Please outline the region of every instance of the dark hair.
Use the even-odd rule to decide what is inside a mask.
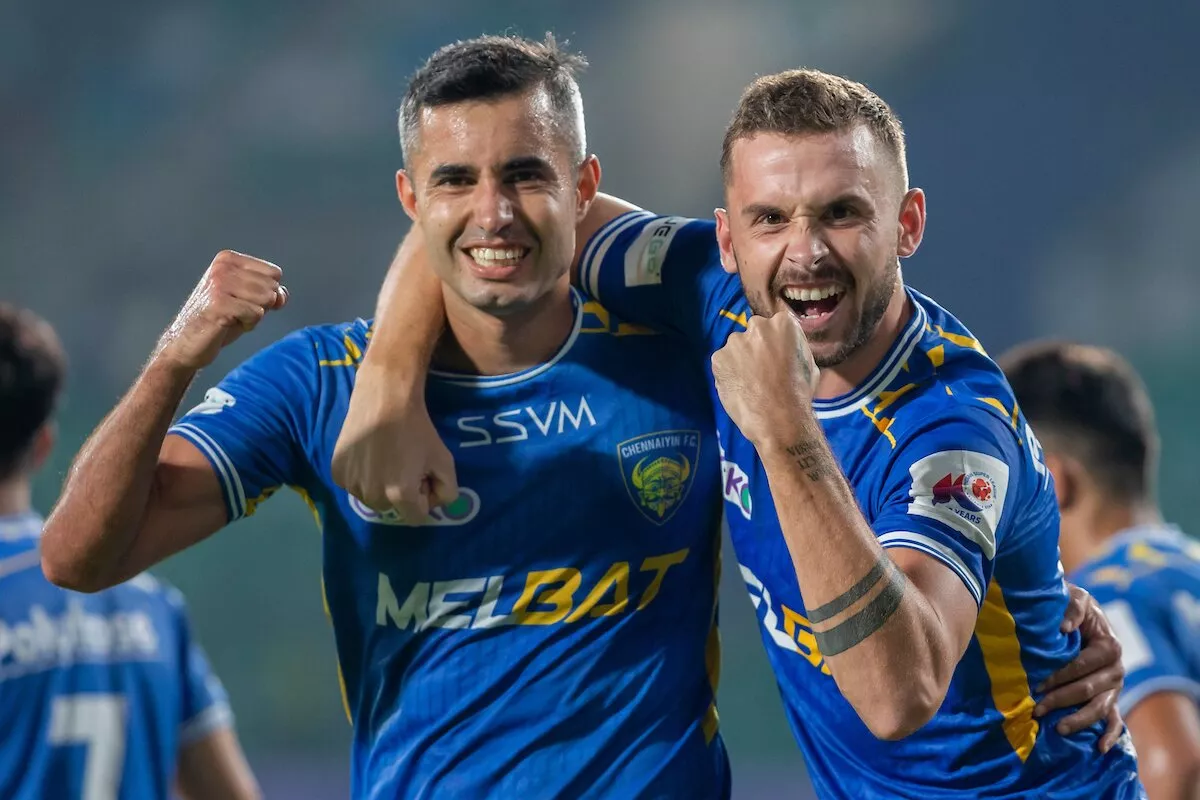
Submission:
[[[1129,363],[1111,349],[1065,342],[1040,342],[1015,349],[1000,359],[1022,412],[1048,450],[1058,450],[1078,461],[1101,487],[1115,497],[1125,501],[1138,501],[1152,498],[1159,443],[1151,401],[1143,382]]]
[[[795,69],[757,78],[743,93],[725,133],[720,164],[724,181],[728,184],[730,178],[732,147],[737,140],[761,133],[792,135],[845,131],[864,124],[895,158],[906,188],[907,174],[904,133],[900,121],[888,104],[863,84],[814,69]]]
[[[552,35],[548,34],[542,43],[516,36],[485,36],[444,46],[434,53],[411,79],[399,110],[399,130],[405,160],[416,148],[421,112],[424,108],[475,100],[488,100],[526,92],[535,89],[544,89],[548,96],[555,125],[568,142],[575,160],[581,163],[586,155],[586,136],[584,128],[582,100],[575,76],[588,64],[582,55],[569,53],[560,48]]]
[[[58,338],[49,324],[31,312],[0,301],[0,478],[9,478],[25,455],[36,433],[50,417],[56,404],[65,374],[66,361],[64,352]]]

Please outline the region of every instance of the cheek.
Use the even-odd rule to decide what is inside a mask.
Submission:
[[[559,193],[547,193],[523,198],[522,214],[535,229],[539,238],[545,247],[554,249],[573,248],[573,233],[577,224],[576,207],[572,198]]]
[[[763,291],[768,289],[786,250],[786,243],[783,238],[761,237],[748,240],[743,246],[735,246],[734,252],[737,258],[739,273],[744,283]]]
[[[860,229],[836,231],[830,238],[831,246],[840,263],[848,269],[858,282],[872,282],[882,275],[888,263],[889,248],[894,256],[895,247],[881,239],[878,231]]]
[[[448,232],[453,230],[455,221],[459,216],[455,203],[449,202],[442,198],[429,200],[419,210],[422,227],[426,234],[437,240],[443,238]]]

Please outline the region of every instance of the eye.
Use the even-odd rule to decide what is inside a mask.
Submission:
[[[783,224],[785,221],[783,215],[778,212],[764,212],[758,216],[755,222],[757,224],[771,226]]]
[[[450,187],[463,187],[471,184],[471,180],[466,176],[459,175],[457,176],[445,176],[437,180],[435,185],[441,187],[441,186]]]
[[[829,219],[835,221],[845,221],[851,219],[857,215],[855,210],[849,203],[835,203],[828,208],[825,216]]]

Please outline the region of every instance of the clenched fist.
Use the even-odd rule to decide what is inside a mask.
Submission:
[[[218,253],[170,326],[160,339],[153,358],[166,360],[180,367],[198,370],[212,363],[221,349],[258,324],[268,311],[283,308],[289,296],[281,282],[282,270],[272,263],[225,249]]]
[[[711,362],[714,379],[722,405],[746,438],[757,445],[773,436],[789,436],[788,428],[796,424],[797,409],[810,410],[817,383],[819,372],[800,324],[790,312],[780,312],[771,317],[751,316],[745,332],[731,335],[724,346],[712,356]]]
[[[336,444],[331,466],[334,481],[365,504],[378,511],[397,510],[402,518],[420,520],[427,516],[431,508],[448,504],[456,499],[459,493],[453,459],[434,426],[424,403],[423,381],[415,385],[407,376],[394,374],[388,367],[370,364],[369,358],[358,370],[346,418]]]

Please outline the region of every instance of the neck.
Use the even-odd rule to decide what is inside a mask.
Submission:
[[[902,282],[898,278],[895,289],[883,316],[869,339],[842,362],[834,366],[821,369],[815,398],[821,400],[836,398],[849,392],[862,383],[885,357],[890,347],[900,336],[914,313],[913,307]]]
[[[1072,515],[1079,519],[1063,520],[1063,534],[1060,538],[1060,555],[1065,571],[1071,572],[1099,555],[1112,537],[1128,529],[1141,526],[1161,525],[1163,521],[1160,510],[1151,502],[1106,502],[1101,500],[1085,510],[1081,510]]]
[[[575,316],[570,297],[569,283],[565,279],[532,307],[504,316],[496,316],[472,307],[448,289],[443,289],[446,306],[447,329],[434,354],[434,364],[446,369],[483,375],[503,375],[521,371],[548,361],[560,348],[573,328]]]
[[[25,478],[13,478],[0,483],[0,516],[9,516],[26,513],[32,510],[32,494],[30,481]]]

